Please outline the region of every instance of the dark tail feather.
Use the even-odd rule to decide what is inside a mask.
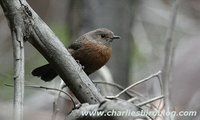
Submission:
[[[40,76],[50,70],[50,64],[45,64],[47,65],[44,65],[34,69],[32,72],[32,75],[35,76]]]
[[[51,64],[47,64],[42,66],[41,66],[37,68],[32,71],[32,75],[35,76],[42,77],[40,78],[46,82],[53,80],[58,74],[56,72],[50,65]]]

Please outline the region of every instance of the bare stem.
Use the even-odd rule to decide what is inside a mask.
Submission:
[[[112,86],[118,88],[119,90],[123,90],[124,89],[121,85],[114,83],[107,82],[103,81],[93,81],[93,83],[98,84],[102,84]],[[135,96],[131,93],[134,92],[136,94],[133,90],[132,92],[126,91],[126,94],[131,97],[133,97]]]
[[[165,110],[166,112],[170,112],[172,110],[171,105],[170,87],[169,83],[171,82],[171,70],[173,63],[173,59],[175,46],[173,41],[172,40],[174,30],[175,26],[176,19],[178,6],[178,1],[180,0],[173,0],[172,6],[172,10],[171,14],[170,21],[166,36],[166,40],[165,53],[164,65],[162,71],[163,71],[162,76],[162,80],[164,84],[164,90],[163,92],[165,97],[164,102],[165,100]],[[165,119],[168,120],[173,120],[172,116],[165,116]]]
[[[61,92],[59,91],[55,96],[55,98],[53,104],[53,111],[52,115],[51,120],[56,120],[57,115],[60,110],[59,106],[58,103],[59,105],[59,100],[61,96]],[[65,85],[63,81],[61,79],[60,81],[59,85],[60,84],[58,89],[65,91],[63,89],[63,85]],[[73,102],[74,104],[75,105],[75,102]],[[75,107],[76,106],[74,106],[74,107]]]
[[[36,88],[38,88],[48,90],[52,90],[57,91],[63,93],[68,96],[73,103],[74,108],[76,106],[75,103],[75,102],[72,96],[68,93],[62,90],[55,88],[46,87],[42,86],[32,85],[25,85],[25,87]],[[8,84],[4,84],[4,85],[9,87],[13,87],[13,85]]]
[[[24,53],[23,40],[23,36],[20,28],[16,31],[11,31],[12,35],[13,43],[13,47],[14,65],[14,74],[13,78],[14,82],[14,116],[13,116],[15,120],[23,120],[23,111],[24,87],[24,71],[25,73],[24,66]]]
[[[14,96],[13,105],[14,109],[13,118],[15,120],[23,120],[23,116],[24,92],[24,72],[25,74],[24,65],[24,45],[23,32],[24,28],[23,23],[23,18],[19,16],[19,12],[18,8],[14,7],[11,9],[7,9],[7,5],[5,5],[11,1],[6,1],[0,0],[0,3],[7,18],[10,19],[9,23],[11,25],[9,25],[12,37],[13,49],[14,67],[14,73],[13,77],[14,85]],[[19,3],[19,1],[16,1],[9,4],[14,6]],[[11,19],[14,16],[19,19]]]
[[[74,107],[76,106],[75,103],[75,102],[72,96],[68,93],[62,90],[55,88],[46,87],[42,86],[30,85],[25,85],[25,87],[38,88],[42,89],[51,90],[57,91],[63,93],[69,97],[72,102]]]

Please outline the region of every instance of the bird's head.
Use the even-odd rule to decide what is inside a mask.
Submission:
[[[85,38],[86,36],[87,40],[92,40],[90,41],[95,42],[106,45],[106,46],[110,46],[113,40],[120,39],[120,36],[118,36],[114,35],[114,34],[111,30],[104,28],[100,28],[95,30],[94,30],[87,33],[86,32]]]

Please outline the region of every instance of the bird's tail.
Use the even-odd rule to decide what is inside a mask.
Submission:
[[[48,82],[52,80],[58,75],[54,69],[49,65],[51,64],[48,64],[41,66],[37,68],[32,71],[32,75],[35,76],[39,77],[46,82]]]

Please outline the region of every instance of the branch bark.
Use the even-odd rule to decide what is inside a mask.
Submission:
[[[25,61],[24,60],[24,53],[23,38],[22,34],[21,29],[20,27],[15,27],[17,28],[16,31],[11,30],[13,44],[13,48],[14,62],[14,77],[13,75],[14,83],[14,119],[17,120],[23,120],[23,115],[24,93],[24,72],[25,74],[24,65]]]

